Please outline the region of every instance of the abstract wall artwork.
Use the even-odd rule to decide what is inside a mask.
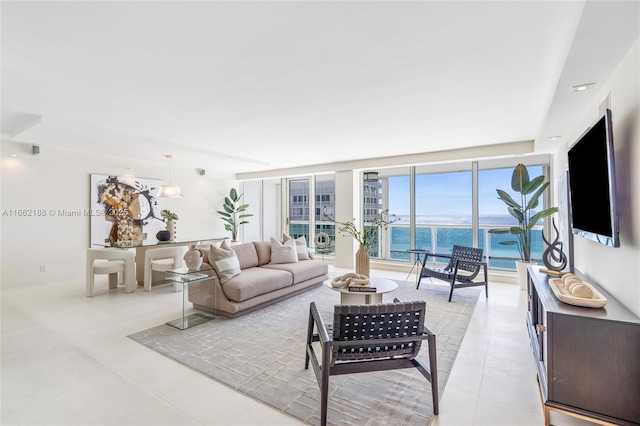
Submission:
[[[143,244],[149,235],[149,241],[155,241],[155,234],[166,227],[160,213],[162,208],[160,200],[156,199],[154,195],[163,182],[161,179],[147,179],[91,174],[91,211],[95,213],[91,215],[91,246],[102,246],[107,245],[124,247]]]

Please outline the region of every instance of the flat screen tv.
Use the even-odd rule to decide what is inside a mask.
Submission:
[[[612,247],[620,247],[616,195],[614,151],[611,112],[608,108],[583,135],[568,149],[568,163],[570,214],[572,233]]]

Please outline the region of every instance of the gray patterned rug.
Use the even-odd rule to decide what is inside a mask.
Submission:
[[[235,319],[220,318],[183,331],[164,324],[129,336],[133,340],[249,396],[312,425],[319,425],[320,392],[312,369],[304,370],[305,341],[310,302],[316,302],[326,321],[330,320],[334,305],[339,303],[339,293],[322,286],[271,306]],[[414,369],[334,376],[330,378],[328,423],[336,425],[429,425],[432,413],[430,384]],[[437,336],[437,352],[439,391],[441,395],[480,292],[479,288],[456,289],[452,301],[447,303],[449,287],[423,282],[419,290],[415,290],[415,283],[398,281],[399,287],[397,291],[385,295],[384,302],[391,302],[394,296],[404,301],[425,300],[427,305],[427,324]],[[418,356],[428,365],[426,345]]]

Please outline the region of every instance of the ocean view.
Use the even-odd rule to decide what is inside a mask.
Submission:
[[[432,215],[416,215],[416,224],[443,225],[472,225],[472,220],[471,216]],[[513,216],[509,215],[480,215],[480,226],[497,226],[504,225],[506,226],[517,225],[517,222]],[[409,225],[410,216],[406,215],[394,215],[398,220],[393,225]]]
[[[438,253],[451,253],[453,245],[473,246],[473,237],[471,225],[471,217],[437,216],[416,216],[416,242],[415,247],[411,247],[410,239],[409,216],[396,216],[401,219],[394,223],[390,227],[392,259],[410,261],[410,255],[404,252],[411,248],[423,249]],[[488,229],[499,226],[510,226],[518,224],[511,215],[480,216],[481,228],[478,235],[479,247],[484,248],[484,254],[489,256],[489,267],[508,270],[515,270],[515,260],[520,258],[517,247],[513,245],[509,246],[501,245],[500,242],[515,239],[511,234],[488,234]],[[533,231],[532,255],[533,260],[541,261],[544,248],[542,237],[542,229]]]

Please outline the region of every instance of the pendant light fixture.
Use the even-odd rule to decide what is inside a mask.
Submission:
[[[183,196],[181,190],[178,186],[173,184],[173,172],[172,163],[173,155],[165,155],[168,164],[169,176],[168,183],[161,186],[156,196],[162,198],[182,198]]]

